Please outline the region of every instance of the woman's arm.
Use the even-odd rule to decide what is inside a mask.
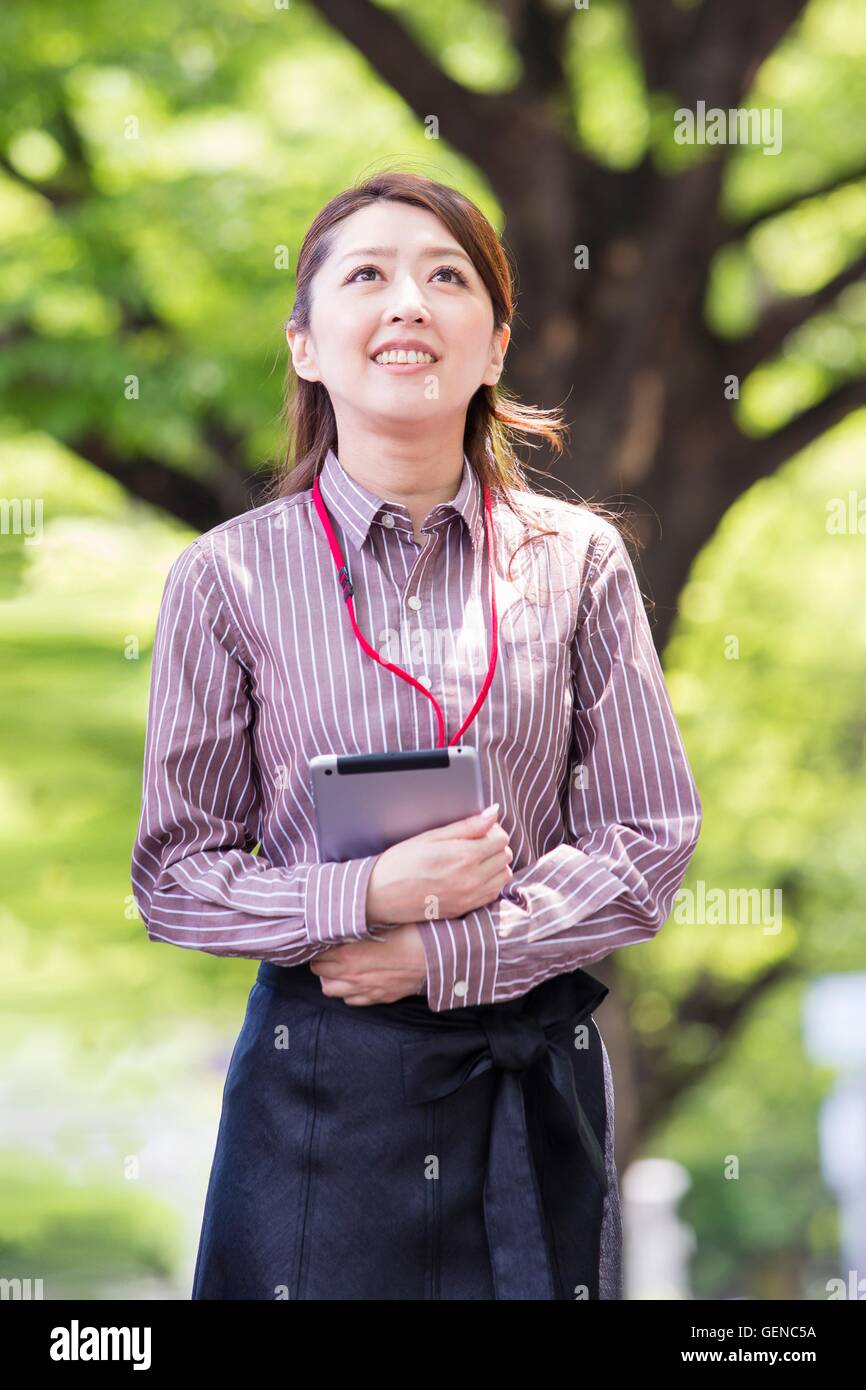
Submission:
[[[427,961],[427,995],[433,1011],[518,997],[545,978],[596,962],[613,950],[651,939],[667,919],[700,835],[702,807],[677,726],[631,560],[616,527],[602,521],[585,568],[572,661],[575,694],[566,840],[513,877],[496,902],[462,917],[421,923]]]
[[[255,709],[248,696],[248,658],[225,601],[206,538],[200,538],[180,554],[167,575],[155,636],[144,757],[142,808],[132,856],[131,879],[136,902],[150,939],[220,955],[272,960],[282,964],[299,964],[339,941],[367,938],[367,886],[378,855],[336,863],[302,862],[286,868],[272,866],[262,855],[248,852],[256,843],[260,804],[250,734]]]

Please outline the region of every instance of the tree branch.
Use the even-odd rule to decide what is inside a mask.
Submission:
[[[862,254],[818,290],[803,296],[786,298],[769,309],[755,331],[734,350],[740,380],[758,365],[776,353],[790,334],[805,324],[813,315],[833,305],[843,290],[866,275],[866,254]]]
[[[554,12],[539,0],[514,0],[502,7],[514,46],[521,58],[524,71],[523,85],[538,94],[549,94],[564,90],[567,80],[562,61],[562,56],[567,28],[573,18],[566,9]]]
[[[761,65],[801,13],[807,0],[728,0],[724,6],[707,4],[687,8],[674,6],[670,0],[631,0],[632,18],[648,90],[667,89],[675,93],[679,101],[688,108],[701,98],[710,106],[725,109],[737,106],[746,96]],[[689,246],[689,262],[701,261],[705,280],[714,254],[728,239],[728,229],[721,212],[720,189],[734,146],[719,146],[714,155],[692,168],[709,167],[707,186],[716,190],[712,203],[708,203]]]
[[[847,171],[829,176],[809,190],[796,192],[778,200],[755,213],[743,221],[733,225],[721,244],[725,245],[742,240],[756,227],[769,220],[795,210],[810,200],[828,195],[848,185],[859,181],[866,177],[866,165],[861,165]]]
[[[809,409],[800,414],[768,438],[755,439],[741,436],[741,444],[722,459],[721,466],[741,492],[760,477],[769,475],[856,410],[866,406],[866,378],[852,378]]]
[[[266,481],[252,479],[246,472],[242,455],[242,438],[209,411],[200,418],[203,439],[215,458],[206,483],[166,466],[162,461],[139,455],[127,460],[119,456],[109,440],[95,432],[88,432],[79,439],[64,442],[81,457],[119,481],[133,495],[164,510],[197,529],[206,530],[238,512],[246,510]],[[64,107],[57,108],[52,122],[61,136],[68,169],[73,170],[79,189],[74,192],[58,184],[41,184],[27,178],[0,151],[0,167],[18,183],[48,199],[57,214],[89,197],[99,197],[93,184],[91,166],[77,127]],[[172,326],[155,313],[148,300],[138,307],[120,298],[121,326],[119,335],[155,329],[172,338]],[[5,328],[5,347],[35,337],[29,328],[19,324]]]
[[[17,169],[4,153],[0,151],[0,167],[13,182],[47,200],[56,212],[63,212],[67,207],[80,205],[82,198],[80,194],[71,191],[51,182],[44,182],[31,179]]]
[[[0,150],[0,166],[12,180],[47,200],[57,213],[62,213],[68,208],[82,205],[87,198],[99,196],[93,181],[91,165],[80,133],[73,119],[58,97],[58,105],[47,122],[47,128],[55,134],[66,158],[58,180],[40,181],[31,179],[16,168],[5,153]]]
[[[444,122],[440,134],[484,171],[501,198],[515,183],[515,165],[530,177],[540,163],[543,169],[569,167],[569,177],[575,181],[586,162],[560,130],[544,96],[552,77],[550,54],[544,59],[542,49],[553,29],[542,37],[540,15],[527,17],[523,41],[530,58],[530,70],[516,87],[505,93],[475,93],[448,77],[416,42],[396,18],[368,0],[314,0],[322,16],[363,54],[377,74],[400,96],[421,121],[434,114]],[[544,81],[545,89],[539,93],[528,79]]]
[[[702,1055],[696,1063],[673,1069],[661,1069],[654,1054],[641,1055],[639,1073],[636,1079],[638,1092],[643,1098],[640,1107],[640,1130],[645,1133],[651,1130],[669,1114],[674,1104],[682,1094],[707,1076],[708,1070],[718,1063],[730,1045],[734,1032],[762,996],[781,982],[793,976],[795,968],[790,958],[784,958],[753,978],[736,994],[719,994],[719,982],[706,975],[700,976],[694,987],[682,1002],[677,1014],[677,1025],[699,1024],[715,1031],[718,1038],[717,1046],[709,1057]]]
[[[688,106],[701,97],[710,106],[728,107],[736,104],[748,93],[757,71],[804,9],[806,0],[727,0],[724,5],[675,6],[670,0],[631,0],[631,12],[648,90],[670,89]]]
[[[630,5],[633,27],[647,89],[652,92],[675,86],[674,71],[677,55],[694,43],[699,7],[677,7],[668,0],[632,0]]]
[[[325,19],[362,54],[384,82],[398,94],[422,121],[432,113],[448,124],[443,133],[450,143],[483,165],[487,152],[490,126],[498,127],[500,141],[503,135],[502,123],[515,103],[515,97],[475,93],[454,81],[430,58],[395,17],[369,0],[315,0],[315,6]]]
[[[205,482],[168,466],[159,458],[138,453],[130,459],[119,455],[109,440],[94,431],[87,431],[77,437],[63,442],[84,460],[120,482],[130,494],[180,520],[199,532],[203,532],[248,509],[250,505],[250,489],[244,479],[221,468]]]

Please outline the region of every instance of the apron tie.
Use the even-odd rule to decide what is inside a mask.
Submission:
[[[574,1028],[586,1019],[610,991],[583,970],[546,982],[546,988],[502,1005],[480,1006],[460,1025],[460,1010],[443,1011],[433,1016],[454,1023],[435,1035],[401,1042],[404,1094],[410,1105],[441,1099],[492,1068],[499,1072],[494,1099],[484,1191],[484,1214],[497,1299],[555,1299],[556,1286],[548,1252],[543,1199],[534,1163],[526,1114],[524,1084],[543,1087],[543,1101],[546,1186],[556,1247],[583,1253],[581,1262],[571,1264],[592,1297],[597,1297],[597,1248],[586,1255],[586,1229],[609,1189],[602,1147],[581,1101],[568,1048],[574,1046]],[[600,1035],[590,1027],[590,1047],[598,1085],[603,1087]],[[587,1174],[595,1192],[587,1194]],[[524,1005],[522,1012],[512,1011],[512,1004]]]

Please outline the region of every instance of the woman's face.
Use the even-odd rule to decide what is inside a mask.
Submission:
[[[358,210],[337,226],[332,251],[313,278],[310,328],[306,332],[286,330],[296,372],[306,380],[323,382],[329,393],[338,424],[365,423],[374,428],[383,424],[451,427],[462,431],[469,402],[481,383],[496,384],[511,331],[506,325],[494,336],[491,299],[472,262],[442,222],[433,213],[405,203],[383,201]],[[384,366],[373,360],[385,345],[406,340],[420,344],[436,361]]]

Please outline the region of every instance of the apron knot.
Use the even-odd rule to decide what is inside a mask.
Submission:
[[[479,1020],[487,1041],[494,1066],[505,1071],[526,1072],[543,1059],[549,1046],[549,1041],[544,1028],[537,1020],[528,1016],[505,1016],[492,1014]]]

